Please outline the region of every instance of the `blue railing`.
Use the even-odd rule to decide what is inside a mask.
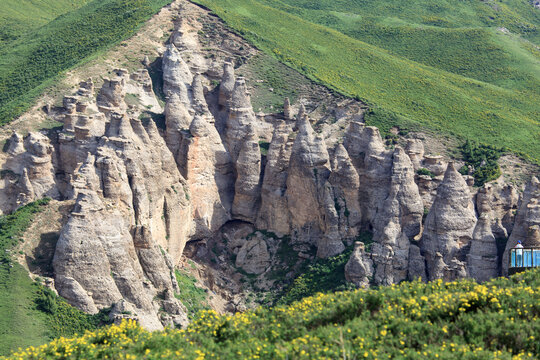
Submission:
[[[514,248],[510,250],[510,268],[525,268],[540,267],[540,248]]]

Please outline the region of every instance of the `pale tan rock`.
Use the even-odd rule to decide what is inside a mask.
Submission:
[[[483,282],[495,277],[498,275],[498,265],[497,246],[495,237],[492,232],[491,220],[488,214],[484,214],[479,217],[473,235],[473,239],[471,243],[471,248],[467,257],[467,263],[470,276],[480,282]]]
[[[121,111],[125,110],[127,107],[124,100],[125,98],[125,79],[119,76],[111,78],[105,78],[102,86],[98,94],[97,99],[97,103],[98,107],[104,111],[106,111],[109,109],[118,109]]]
[[[415,170],[417,170],[422,167],[421,164],[423,160],[424,154],[424,146],[422,141],[418,139],[408,139],[406,146],[405,151],[409,156],[413,165]]]
[[[415,280],[420,279],[427,282],[426,268],[425,270],[425,258],[421,255],[420,248],[414,244],[410,244],[409,250],[408,279],[412,281]]]
[[[330,172],[329,156],[323,139],[316,136],[306,115],[298,121],[298,133],[293,145],[288,173],[286,194],[289,211],[291,215],[291,225],[296,235],[295,241],[316,245],[322,237],[326,229],[326,225],[323,218],[325,213],[324,204],[324,191]]]
[[[225,62],[223,66],[223,76],[221,82],[219,86],[219,105],[225,107],[229,106],[229,102],[232,96],[232,93],[234,89],[235,83],[235,77],[233,64],[230,62]]]
[[[266,166],[261,191],[261,204],[259,214],[257,220],[257,227],[263,229],[280,234],[288,234],[290,230],[290,218],[286,195],[287,181],[289,164],[292,148],[292,142],[289,138],[289,129],[285,124],[281,124],[275,128],[271,142],[268,150]]]
[[[256,121],[255,115],[253,111],[244,78],[239,77],[236,81],[231,97],[228,117],[225,128],[224,140],[224,144],[230,155],[233,162],[236,162],[245,137],[248,134],[247,125],[255,125]]]
[[[248,273],[253,274],[260,274],[264,272],[270,264],[270,256],[268,252],[267,245],[263,238],[256,237],[258,238],[246,241],[239,251],[236,257],[236,266],[240,267]]]
[[[252,125],[248,125],[247,130],[247,134],[243,141],[235,166],[236,170],[235,193],[234,200],[232,206],[232,214],[234,218],[254,223],[255,222],[259,203],[261,188],[261,155],[258,141],[258,137]]]
[[[195,238],[199,238],[217,230],[230,218],[230,212],[234,195],[234,188],[233,165],[217,131],[203,115],[196,115],[190,127],[191,137],[185,140],[184,156],[186,156],[185,175],[190,192],[190,202],[192,207],[195,230],[194,234]]]
[[[443,181],[437,190],[437,195],[425,221],[423,235],[420,244],[421,249],[426,258],[428,276],[430,280],[438,278],[440,274],[440,268],[437,264],[436,253],[441,253],[443,262],[447,265],[455,258],[464,260],[465,255],[461,250],[467,247],[471,242],[474,228],[476,224],[476,216],[469,189],[462,176],[457,171],[451,162],[446,171]]]
[[[162,58],[163,82],[163,91],[166,96],[169,96],[176,92],[180,92],[182,83],[186,86],[191,86],[193,79],[191,72],[188,66],[182,58],[178,50],[173,44],[169,44]]]
[[[329,178],[329,183],[333,186],[335,206],[339,217],[339,231],[342,238],[353,237],[358,234],[358,229],[361,224],[362,214],[359,195],[360,183],[359,176],[346,150],[342,144],[338,144],[335,148],[334,153],[333,167],[332,172]]]
[[[373,265],[369,255],[365,252],[365,248],[364,244],[360,242],[356,242],[353,252],[346,265],[345,266],[345,277],[348,282],[352,282],[354,284],[358,287],[365,288],[369,287],[371,280],[373,276]]]

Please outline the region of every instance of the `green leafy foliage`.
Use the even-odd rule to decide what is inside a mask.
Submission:
[[[261,140],[260,142],[259,140],[259,146],[261,154],[261,155],[266,156],[268,152],[269,146],[270,148],[270,143],[266,141]]]
[[[420,168],[417,170],[417,174],[419,175],[423,175],[430,176],[432,178],[436,177],[435,176],[431,171],[425,168]]]
[[[348,287],[345,280],[344,269],[352,251],[352,247],[341,254],[327,259],[318,259],[313,263],[308,265],[306,270],[292,282],[292,283],[285,291],[283,295],[278,299],[277,304],[283,305],[291,303],[313,295],[319,292],[333,292],[347,289]]]
[[[38,29],[29,32],[4,48],[0,57],[0,125],[11,121],[29,107],[34,99],[62,72],[76,65],[88,57],[133,34],[143,22],[163,6],[171,2],[171,0],[92,0],[85,5],[53,20]]]
[[[261,49],[310,78],[342,93],[366,101],[375,110],[367,115],[367,122],[382,127],[382,133],[392,127],[408,129],[414,124],[439,132],[492,145],[503,143],[513,151],[522,153],[535,161],[540,161],[539,105],[537,101],[540,78],[539,53],[533,45],[522,38],[537,39],[538,16],[527,3],[514,0],[498,2],[480,2],[449,0],[441,4],[422,0],[390,2],[374,1],[325,1],[316,3],[298,0],[195,0],[211,9],[233,28]],[[348,30],[354,31],[358,20],[367,28],[370,20],[378,25],[371,32],[379,35],[385,25],[388,30],[380,41],[371,43],[368,36],[352,37]],[[335,16],[346,22],[347,31],[341,29],[341,25],[333,27],[317,19],[324,17],[329,19]],[[519,33],[522,37],[495,32],[491,26],[503,26]],[[397,40],[392,43],[393,32],[400,33]],[[377,109],[384,109],[384,114],[377,114]],[[421,54],[422,58],[411,57],[417,53]],[[450,58],[449,53],[459,54]]]
[[[180,289],[180,293],[175,295],[186,307],[188,311],[188,317],[191,319],[195,317],[199,312],[199,311],[209,309],[207,301],[208,294],[206,290],[197,286],[197,280],[188,273],[182,270],[176,270],[175,273],[178,284]]]
[[[461,173],[469,173],[472,169],[475,180],[475,185],[480,186],[489,181],[497,179],[502,174],[497,161],[503,152],[504,154],[504,149],[488,145],[480,144],[480,145],[467,140],[460,148],[463,159],[465,161],[466,165],[460,169]]]
[[[425,284],[417,281],[369,290],[359,290],[316,295],[288,305],[271,308],[261,307],[247,312],[221,316],[212,311],[203,311],[189,326],[187,330],[166,330],[162,332],[147,332],[132,321],[87,333],[83,337],[71,339],[61,338],[39,349],[15,353],[12,359],[101,359],[105,358],[158,359],[164,358],[209,359],[433,359],[537,359],[540,355],[540,344],[537,339],[540,329],[540,291],[540,269],[535,269],[511,277],[495,279],[481,285],[470,279],[446,283],[440,280]]]

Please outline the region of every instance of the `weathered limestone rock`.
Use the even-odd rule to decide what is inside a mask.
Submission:
[[[424,146],[422,141],[418,139],[408,139],[407,144],[405,150],[409,156],[414,167],[415,171],[422,167],[421,164],[423,160],[424,154]]]
[[[223,76],[221,82],[219,86],[219,105],[225,107],[229,106],[229,102],[232,96],[233,91],[235,86],[235,77],[233,64],[230,62],[225,62],[223,68]]]
[[[483,214],[479,218],[473,234],[473,239],[471,243],[471,248],[467,258],[468,269],[471,277],[480,282],[483,282],[495,277],[498,275],[498,267],[497,246],[495,237],[492,232],[491,227],[491,221],[488,214]]]
[[[293,117],[292,112],[290,100],[287,96],[284,101],[284,116],[285,120],[292,120]]]
[[[362,208],[363,223],[368,224],[372,223],[388,195],[390,187],[390,176],[392,164],[392,152],[385,149],[383,141],[377,128],[373,127],[365,127],[362,123],[352,121],[344,138],[344,145],[348,152],[354,165],[358,172],[360,180],[360,196]]]
[[[208,108],[205,97],[203,84],[202,83],[202,78],[203,78],[201,74],[196,74],[193,78],[193,82],[191,88],[192,97],[193,101],[192,100],[192,105],[195,111],[199,113],[208,113]]]
[[[359,195],[360,183],[359,176],[346,150],[342,144],[338,144],[334,151],[333,169],[328,181],[333,186],[335,207],[339,217],[339,224],[340,234],[343,238],[356,236],[362,219]]]
[[[17,132],[13,132],[11,136],[8,141],[8,145],[7,152],[10,155],[14,157],[21,154],[25,152],[24,144],[24,140],[22,136],[20,136]]]
[[[366,288],[369,287],[373,274],[373,265],[371,260],[368,255],[365,251],[364,243],[360,242],[356,242],[355,245],[354,250],[345,267],[345,277],[348,282],[352,282],[354,284],[358,287]]]
[[[22,164],[27,170],[27,175],[32,185],[35,197],[38,198],[45,196],[56,198],[58,197],[58,192],[55,181],[55,173],[53,165],[53,149],[48,138],[40,133],[30,133],[24,140],[24,146],[27,152],[23,155]]]
[[[430,280],[438,278],[440,274],[440,268],[437,264],[441,261],[448,265],[453,258],[464,259],[465,255],[462,251],[470,244],[476,222],[475,212],[469,189],[464,179],[455,169],[453,163],[449,163],[443,181],[437,191],[437,195],[425,221],[423,235],[420,244],[421,249],[426,258],[428,275]],[[436,253],[440,253],[443,258],[439,261],[436,257]]]
[[[263,229],[280,234],[288,234],[290,230],[290,219],[286,195],[287,181],[289,164],[292,148],[292,142],[289,138],[289,130],[286,125],[282,123],[275,128],[271,142],[268,150],[266,166],[261,191],[261,204],[259,214],[257,220],[257,227]]]
[[[298,133],[293,145],[288,173],[286,194],[291,218],[291,225],[296,234],[296,241],[309,244],[316,245],[326,229],[326,225],[324,221],[324,186],[330,174],[329,163],[329,156],[323,139],[315,135],[308,118],[306,116],[298,120]]]
[[[502,185],[495,183],[486,183],[483,187],[479,188],[476,197],[476,202],[477,210],[480,215],[484,215],[489,218],[491,225],[491,229],[496,238],[507,238],[512,229],[515,215],[514,214],[517,208],[519,197],[516,189],[511,185]]]
[[[401,147],[396,147],[393,156],[393,161],[391,175],[390,191],[373,222],[374,232],[374,241],[383,247],[373,246],[373,260],[376,265],[375,282],[379,284],[390,284],[399,282],[406,279],[408,275],[409,248],[411,240],[422,231],[423,203],[414,179],[414,168],[408,156]]]
[[[163,81],[163,91],[166,96],[169,96],[173,93],[177,93],[181,91],[181,84],[190,87],[193,81],[193,77],[189,68],[174,45],[169,43],[162,59]]]
[[[252,126],[248,125],[247,130],[247,134],[240,149],[235,167],[237,175],[235,185],[235,194],[232,209],[232,214],[235,218],[253,223],[255,222],[258,208],[261,188],[261,156],[257,134]]]
[[[425,258],[421,255],[420,248],[414,244],[410,244],[409,250],[408,279],[412,281],[420,278],[424,281],[428,280],[427,279],[426,271],[425,266]]]
[[[135,95],[142,106],[156,113],[159,113],[163,110],[160,105],[157,99],[153,90],[152,82],[151,78],[147,69],[139,69],[133,73],[129,76],[129,80],[126,85],[126,93],[129,93]]]
[[[231,96],[229,113],[225,129],[224,144],[230,155],[233,162],[236,162],[241,148],[243,144],[243,140],[248,133],[248,125],[254,125],[256,120],[247,91],[246,83],[244,78],[240,77],[236,80]]]
[[[525,188],[522,198],[515,220],[512,232],[508,240],[502,261],[503,271],[503,275],[508,275],[509,259],[509,254],[510,250],[517,245],[518,241],[521,241],[524,247],[540,247],[540,237],[536,237],[537,231],[537,226],[540,225],[540,182],[534,175],[531,180]]]
[[[182,138],[181,131],[187,132],[193,120],[193,117],[185,103],[180,97],[179,93],[172,93],[168,99],[164,110],[166,130],[165,139],[168,147],[173,155],[178,161],[178,157],[183,155],[177,153],[181,146]],[[187,89],[185,95],[187,99]],[[183,89],[180,94],[184,93]]]
[[[209,123],[203,115],[196,115],[190,127],[190,135],[186,138],[184,146],[181,150],[186,158],[184,172],[190,192],[190,201],[193,211],[193,216],[195,223],[194,238],[201,238],[219,229],[224,223],[230,219],[230,214],[234,193],[234,184],[233,165],[217,131],[213,125]]]
[[[255,239],[247,240],[240,249],[236,257],[236,266],[240,267],[250,274],[261,274],[267,269],[270,264],[270,256],[268,251],[266,242],[262,238],[258,237]]]
[[[97,106],[105,112],[112,108],[116,108],[120,110],[125,110],[127,106],[124,101],[125,95],[125,79],[117,76],[112,78],[105,78],[102,86],[98,94],[97,99]]]
[[[21,177],[18,184],[19,186],[19,190],[16,201],[19,206],[24,205],[34,200],[35,196],[35,191],[34,193],[33,187],[29,179],[27,169],[24,169]]]

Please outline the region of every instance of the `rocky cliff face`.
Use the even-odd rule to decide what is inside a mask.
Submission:
[[[227,246],[234,253],[236,266],[251,274],[263,274],[269,267],[278,236],[306,259],[311,251],[322,258],[338,255],[355,242],[355,248],[345,269],[346,278],[358,286],[394,284],[407,279],[452,279],[470,275],[481,282],[500,273],[496,239],[510,236],[507,249],[519,241],[539,246],[540,207],[539,182],[534,178],[523,194],[517,214],[519,196],[516,188],[502,184],[486,185],[476,193],[466,179],[440,157],[426,154],[421,140],[411,139],[405,147],[387,148],[377,128],[366,126],[355,116],[343,118],[347,126],[343,137],[327,136],[314,127],[303,104],[295,116],[291,102],[285,99],[284,113],[256,116],[249,95],[249,80],[235,76],[234,59],[219,57],[211,61],[201,55],[201,46],[183,21],[162,54],[164,109],[155,96],[147,68],[130,73],[117,68],[96,93],[92,80],[83,81],[75,94],[64,97],[63,109],[56,115],[64,127],[49,138],[37,132],[23,137],[15,133],[9,138],[0,195],[3,213],[43,196],[76,202],[61,232],[54,256],[55,286],[61,296],[84,311],[94,313],[103,307],[116,306],[120,312],[129,310],[146,328],[157,329],[165,325],[183,325],[186,321],[185,310],[173,295],[182,291],[175,282],[174,267],[180,262],[186,242],[209,239],[225,229],[232,234]],[[364,230],[374,233],[370,247],[356,241]],[[270,241],[258,232],[253,236],[238,228],[277,234]],[[416,174],[420,167],[430,170],[434,177]],[[259,147],[272,135],[266,154]],[[504,272],[508,263],[504,254],[502,261]],[[165,123],[156,126],[161,114]],[[430,209],[424,221],[425,209]]]

